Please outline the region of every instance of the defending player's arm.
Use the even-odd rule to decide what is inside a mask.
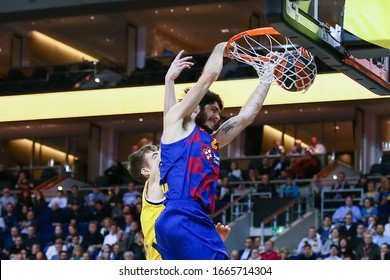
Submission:
[[[164,109],[164,117],[168,112],[177,102],[175,94],[174,84],[175,80],[181,73],[185,68],[189,69],[195,64],[191,62],[192,56],[188,56],[181,58],[182,55],[185,50],[181,50],[172,62],[169,68],[165,77],[165,86]]]
[[[214,137],[218,140],[220,148],[228,144],[244,129],[253,122],[257,115],[260,111],[269,89],[270,85],[258,85],[255,90],[246,102],[242,107],[238,115],[235,116],[224,122],[214,134]]]
[[[189,91],[180,103],[178,103],[170,109],[164,120],[164,131],[162,139],[164,143],[171,143],[183,137],[179,132],[183,132],[183,120],[191,115],[195,110],[203,97],[211,85],[218,77],[223,66],[223,57],[225,50],[226,42],[220,43],[215,47],[208,60],[204,68],[201,76],[197,82]]]

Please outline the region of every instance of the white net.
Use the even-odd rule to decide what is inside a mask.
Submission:
[[[305,49],[294,45],[288,38],[285,38],[285,42],[282,44],[271,35],[267,34],[254,36],[245,34],[237,40],[231,41],[228,50],[229,55],[239,61],[251,65],[256,71],[260,79],[260,84],[269,84],[275,82],[284,89],[291,91],[306,91],[312,84],[317,74],[317,70],[313,55]],[[265,43],[261,43],[259,39],[261,36]]]

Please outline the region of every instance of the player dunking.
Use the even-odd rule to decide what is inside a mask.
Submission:
[[[147,260],[160,260],[161,256],[156,249],[156,241],[154,229],[155,221],[164,208],[163,202],[165,197],[160,188],[159,181],[160,178],[158,168],[160,161],[160,155],[157,147],[153,145],[146,145],[130,155],[128,169],[133,178],[144,184],[144,188],[142,197],[141,225],[144,236],[144,243]],[[181,58],[182,50],[173,61],[165,77],[165,90],[164,115],[176,102],[174,87],[174,80],[179,76],[183,69],[190,68],[194,64],[189,60],[193,57],[188,56]],[[222,239],[225,240],[229,234],[230,228],[223,226],[219,223],[216,227]]]
[[[158,218],[155,227],[158,249],[164,259],[228,259],[229,257],[223,242],[219,236],[210,217],[206,213],[214,210],[215,196],[219,171],[219,148],[228,144],[246,127],[253,121],[260,110],[269,89],[269,85],[258,85],[250,97],[241,109],[238,115],[228,120],[218,129],[218,125],[223,104],[219,96],[207,90],[218,77],[223,66],[226,43],[220,43],[215,47],[208,60],[198,81],[188,92],[181,102],[173,106],[164,118],[164,128],[161,143],[160,183],[166,192],[165,209]]]

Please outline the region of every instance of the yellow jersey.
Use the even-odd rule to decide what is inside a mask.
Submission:
[[[156,220],[165,207],[163,204],[164,198],[159,201],[154,201],[148,200],[147,196],[148,180],[145,184],[142,196],[141,224],[142,231],[144,235],[144,245],[146,253],[146,260],[161,260],[162,258],[156,247],[157,247],[155,230],[154,228]]]

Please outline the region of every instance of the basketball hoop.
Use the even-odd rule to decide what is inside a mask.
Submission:
[[[271,27],[253,29],[242,32],[232,37],[228,42],[226,48],[228,55],[238,61],[252,66],[256,71],[260,78],[260,84],[267,85],[276,81],[278,85],[287,90],[292,91],[297,91],[306,90],[312,85],[317,73],[317,69],[314,61],[314,57],[310,52],[303,48],[295,45],[288,39]],[[282,43],[274,37],[283,37],[284,43]]]

